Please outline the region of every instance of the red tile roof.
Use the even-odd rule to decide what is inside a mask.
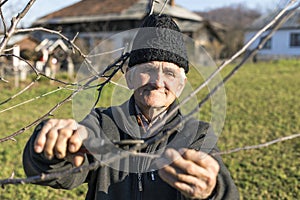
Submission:
[[[49,19],[65,17],[91,16],[98,15],[103,15],[107,14],[116,13],[114,14],[120,13],[124,10],[128,8],[139,1],[140,0],[83,0],[79,2],[52,13],[43,17],[43,19]]]

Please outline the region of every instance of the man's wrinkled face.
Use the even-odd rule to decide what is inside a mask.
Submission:
[[[184,71],[184,69],[175,64],[167,62],[157,61],[153,61],[141,64],[140,64],[128,69],[126,76],[126,80],[129,88],[134,90],[134,97],[137,104],[145,107],[160,108],[167,107],[178,97],[179,97],[185,85],[186,77]]]

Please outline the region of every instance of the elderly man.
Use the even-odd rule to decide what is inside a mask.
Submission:
[[[134,40],[127,71],[125,75],[128,87],[134,91],[132,97],[122,105],[105,108],[96,108],[79,124],[71,119],[51,119],[40,124],[26,145],[23,156],[24,169],[27,175],[57,172],[77,166],[85,166],[96,160],[103,161],[107,156],[129,148],[123,141],[146,141],[158,135],[165,135],[170,129],[173,133],[163,140],[156,141],[140,151],[144,156],[137,154],[105,165],[105,161],[98,169],[79,173],[41,183],[56,188],[71,189],[83,183],[88,183],[87,199],[153,199],[157,200],[204,199],[238,199],[238,192],[227,169],[219,156],[212,157],[209,153],[218,151],[213,142],[210,147],[201,149],[206,141],[206,144],[215,139],[214,133],[209,133],[209,127],[207,123],[192,119],[181,124],[183,117],[178,109],[172,113],[177,104],[177,99],[180,95],[186,83],[186,74],[189,69],[185,47],[177,25],[168,15],[150,15],[144,20],[143,27],[147,28],[151,27],[156,30],[139,31]],[[149,158],[144,154],[159,155],[159,159]],[[103,150],[104,145],[110,143],[111,151]],[[156,127],[156,131],[152,131],[152,127]],[[157,44],[160,48],[151,44]],[[157,126],[160,122],[163,126]],[[167,115],[168,119],[163,121]],[[120,144],[116,148],[115,144]]]

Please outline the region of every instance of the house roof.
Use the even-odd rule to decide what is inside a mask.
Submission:
[[[36,46],[35,51],[37,51],[37,52],[43,49],[44,49],[50,52],[53,52],[58,46],[62,48],[65,52],[69,51],[69,50],[68,46],[64,43],[62,39],[58,39],[55,41],[46,39],[44,40],[40,43],[40,44]]]
[[[264,27],[267,23],[271,22],[278,13],[279,12],[272,12],[265,15],[263,16],[253,22],[248,28],[248,30],[258,30]],[[300,27],[300,10],[298,9],[293,16],[288,19],[280,28],[281,29],[299,29]]]
[[[37,39],[31,36],[26,34],[27,35],[21,34],[15,34],[17,35],[13,35],[11,39],[9,40],[8,45],[10,46],[19,45],[21,49],[33,49],[38,45],[40,41]]]
[[[126,20],[131,19],[136,20],[140,20],[146,15],[149,10],[149,0],[124,0],[120,1],[118,0],[83,0],[79,2],[52,13],[43,17],[39,19],[34,23],[35,25],[42,24],[57,24],[72,23],[85,22],[113,20]],[[176,5],[174,6],[167,4],[163,12],[173,17],[195,21],[203,21],[202,17],[182,7]],[[161,3],[157,4],[156,2],[154,9],[154,12],[158,13],[162,8],[165,0],[157,0]]]

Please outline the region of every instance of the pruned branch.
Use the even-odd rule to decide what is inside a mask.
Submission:
[[[2,77],[0,77],[0,81],[2,81],[6,83],[8,83],[10,82]]]
[[[11,25],[9,29],[3,34],[5,34],[3,39],[2,40],[0,44],[0,53],[2,53],[6,46],[7,46],[8,42],[12,36],[16,33],[16,29],[18,25],[21,20],[27,13],[30,9],[36,0],[30,0],[23,10],[16,16],[18,17],[13,17],[11,21]]]
[[[59,31],[57,31],[50,29],[42,27],[36,27],[34,28],[28,28],[18,29],[17,28],[16,33],[22,33],[35,32],[40,31],[56,35],[58,36],[68,43],[71,48],[77,51],[80,55],[81,56],[85,59],[89,56],[85,54],[84,54],[80,48],[75,44],[75,41],[78,35],[78,32],[73,39],[70,39]]]
[[[162,127],[165,122],[171,118],[181,107],[189,101],[208,85],[223,69],[247,51],[250,46],[265,32],[274,26],[274,31],[279,28],[281,23],[287,20],[294,13],[296,9],[300,7],[299,2],[297,5],[295,1],[291,1],[273,20],[266,25],[253,36],[241,49],[230,58],[222,63],[210,76],[191,93],[184,99],[170,112],[159,123],[152,127],[151,134],[154,133]],[[224,80],[225,82],[229,80],[235,73],[244,63],[252,54],[244,58],[240,65],[233,70],[231,75]],[[199,103],[198,107],[197,107],[188,115],[191,115],[199,111],[200,107],[203,103],[202,101],[206,101],[205,98]],[[262,43],[263,44],[267,41],[268,37],[267,36],[266,40],[262,40],[259,44],[257,49],[253,51],[253,55],[260,47]],[[217,87],[215,91],[208,96],[210,96],[217,91],[221,83]],[[292,5],[294,8],[290,9]],[[278,25],[276,28],[276,24]]]
[[[26,60],[23,58],[19,56],[17,56],[13,54],[2,54],[0,57],[15,57],[24,62],[32,69],[36,76],[36,77],[33,81],[20,91],[12,96],[1,102],[0,101],[0,105],[6,104],[7,103],[15,98],[19,96],[31,88],[41,77],[42,76],[47,78],[50,80],[66,85],[71,85],[76,86],[79,84],[69,83],[65,82],[58,79],[57,79],[50,77],[43,73],[39,71],[30,63]]]
[[[4,16],[3,14],[2,7],[8,0],[4,0],[6,1],[1,2],[0,7],[0,14],[3,26],[3,32],[5,33],[7,29]]]
[[[32,98],[28,100],[24,101],[23,102],[16,105],[10,107],[3,110],[0,110],[0,114],[12,109],[14,109],[21,106],[34,101],[47,96],[62,90],[64,88],[60,87],[57,89],[49,92],[36,97]],[[10,98],[10,100],[14,98],[14,96]]]
[[[48,117],[53,115],[53,112],[70,100],[78,93],[88,88],[90,88],[90,84],[94,81],[98,79],[98,77],[105,77],[105,73],[111,69],[113,69],[113,74],[114,74],[123,67],[119,64],[123,62],[125,62],[128,58],[130,54],[126,53],[123,55],[113,63],[107,67],[107,69],[102,72],[98,75],[91,78],[83,85],[79,85],[77,89],[76,89],[67,97],[63,100],[61,101],[48,111],[48,112],[38,119],[21,129],[6,137],[0,139],[0,143],[10,140],[18,135],[19,135],[30,128],[36,125]],[[98,85],[98,87],[103,88],[109,81],[105,80],[102,84]]]
[[[286,19],[290,17],[295,10],[289,7],[296,1],[290,1],[293,2],[286,7],[268,24],[262,29],[239,51],[226,61],[203,83],[174,109],[175,110],[166,116],[165,120],[168,120],[181,106],[187,102],[201,90],[208,85],[209,82],[223,69],[234,60],[244,53],[252,43],[268,29],[272,28],[271,33],[267,36],[270,36]],[[123,151],[116,155],[108,156],[110,158],[102,163],[109,164],[119,159],[127,157],[132,154],[137,154],[138,151],[146,147],[150,144],[163,141],[169,137],[174,131],[176,127],[181,125],[191,118],[194,112],[198,112],[200,107],[218,90],[219,84],[199,104],[193,111],[183,118],[182,122],[168,131],[166,135],[158,135],[152,139],[142,144],[135,145],[128,150],[130,151]],[[72,174],[79,173],[83,171],[96,169],[102,165],[97,161],[87,166],[75,168],[57,173],[46,174],[20,179],[15,179],[12,177],[8,179],[0,180],[0,185],[15,184],[36,183],[47,180],[64,177]],[[73,93],[60,102],[44,115],[30,124],[9,136],[2,139],[0,139],[0,143],[9,140],[14,140],[15,137],[32,127],[36,125],[44,119],[52,115],[55,110],[65,103],[72,99],[76,94],[85,89],[91,87],[91,83],[99,77],[106,77],[109,81],[113,75],[109,76],[104,76],[105,71],[101,74],[94,72],[95,76],[88,80],[86,84],[80,86],[72,92]],[[74,43],[77,35],[71,40],[66,37],[58,31],[49,30],[42,27],[37,28],[16,30],[16,25],[21,18],[25,15],[28,10],[24,9],[24,11],[13,20],[12,26],[6,34],[5,38],[0,45],[0,52],[2,52],[7,43],[12,34],[16,33],[36,31],[44,31],[58,35],[69,42],[70,46],[78,52],[86,60],[84,61],[90,64],[87,55],[83,54],[81,50]],[[263,148],[274,144],[300,137],[299,133],[294,135],[288,136],[276,139],[266,143],[257,145],[243,147],[223,152],[217,153],[215,154],[223,155],[233,153],[244,150]],[[267,40],[267,38],[261,42],[258,47],[242,60],[242,62],[225,78],[221,84],[228,81],[250,56],[254,54]],[[115,73],[118,68],[120,69],[119,63],[123,64],[129,55],[122,55],[121,59],[107,67],[118,67],[112,71]],[[151,129],[152,133],[156,133],[164,123],[165,121],[162,122]],[[100,84],[99,87],[102,88],[104,84]],[[26,8],[30,8],[29,4]],[[90,70],[93,70],[92,65]],[[106,84],[108,81],[103,82]],[[148,157],[143,154],[142,156]],[[34,1],[29,2],[33,3]]]
[[[284,142],[285,141],[292,140],[300,137],[300,133],[296,134],[295,134],[279,138],[276,139],[268,142],[257,145],[248,146],[237,148],[230,150],[214,153],[211,155],[226,155],[238,152],[247,150],[251,150],[263,148],[268,147],[268,146]]]
[[[0,3],[0,7],[2,7],[6,2],[7,4],[8,0],[4,0],[4,1]]]

